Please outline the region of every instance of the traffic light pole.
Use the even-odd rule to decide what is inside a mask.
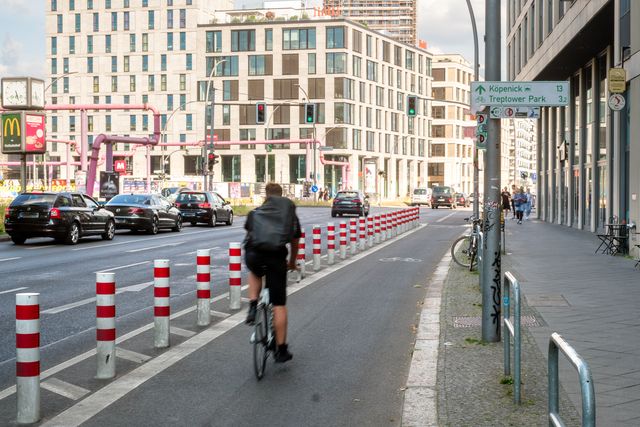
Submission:
[[[480,201],[479,190],[479,150],[476,143],[474,143],[473,150],[473,190],[474,194],[473,209],[473,213],[474,217],[479,218],[479,205]],[[470,0],[466,0],[471,21],[474,39],[474,80],[479,82],[479,52],[477,28],[474,11]]]
[[[215,97],[215,90],[216,89],[212,88],[213,92],[212,93],[211,101],[210,122],[210,141],[208,147],[209,153],[214,153],[214,121],[215,115],[214,117]],[[209,178],[209,182],[208,189],[211,190],[213,189],[213,181],[214,173],[213,171],[214,165],[207,164],[207,170]],[[207,163],[208,161],[208,155],[207,157]]]

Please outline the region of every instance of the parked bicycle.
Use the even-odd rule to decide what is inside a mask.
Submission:
[[[477,267],[477,260],[479,240],[479,234],[481,227],[481,219],[473,217],[465,218],[465,221],[470,222],[472,226],[470,234],[461,237],[456,240],[451,247],[451,254],[455,263],[472,271]]]

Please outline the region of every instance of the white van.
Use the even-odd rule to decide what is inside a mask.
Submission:
[[[431,202],[431,198],[432,190],[429,188],[415,188],[412,193],[410,202],[412,206],[421,205],[425,205],[430,206]]]

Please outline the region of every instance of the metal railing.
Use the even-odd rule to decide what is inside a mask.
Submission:
[[[564,426],[559,413],[559,386],[558,363],[558,349],[562,351],[578,372],[580,383],[582,398],[582,427],[595,427],[596,423],[595,394],[593,381],[590,369],[587,363],[578,354],[558,333],[555,332],[550,336],[548,358],[548,386],[549,426]]]
[[[521,307],[520,286],[518,280],[514,277],[512,273],[507,271],[504,275],[503,286],[503,323],[507,333],[504,334],[503,342],[504,368],[504,374],[507,376],[511,375],[511,336],[513,336],[514,354],[513,360],[514,370],[513,382],[514,386],[514,403],[520,404],[521,400]],[[511,306],[513,306],[513,319],[511,316]],[[513,290],[513,298],[511,298],[511,290]]]

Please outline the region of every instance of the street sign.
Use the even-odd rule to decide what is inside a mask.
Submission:
[[[476,118],[477,122],[476,137],[477,135],[476,145],[478,149],[486,149],[487,131],[487,124],[488,118],[487,114],[483,113],[479,113]]]
[[[626,70],[623,68],[609,68],[608,79],[609,91],[612,93],[624,93],[626,89]]]
[[[472,112],[480,111],[487,106],[518,107],[563,106],[568,105],[569,99],[569,81],[544,81],[508,82],[481,82],[471,82],[471,108]]]
[[[318,186],[314,185],[311,187],[311,191],[314,193],[318,192],[319,188],[318,190]]]
[[[318,147],[319,151],[333,151],[334,148],[330,146],[322,146]]]
[[[620,94],[616,93],[610,96],[608,100],[608,104],[610,109],[614,111],[618,111],[622,110],[625,106],[626,104],[626,100],[624,96]]]
[[[490,108],[490,118],[495,119],[507,118],[511,118],[538,119],[540,116],[540,107],[501,107],[495,106]]]

